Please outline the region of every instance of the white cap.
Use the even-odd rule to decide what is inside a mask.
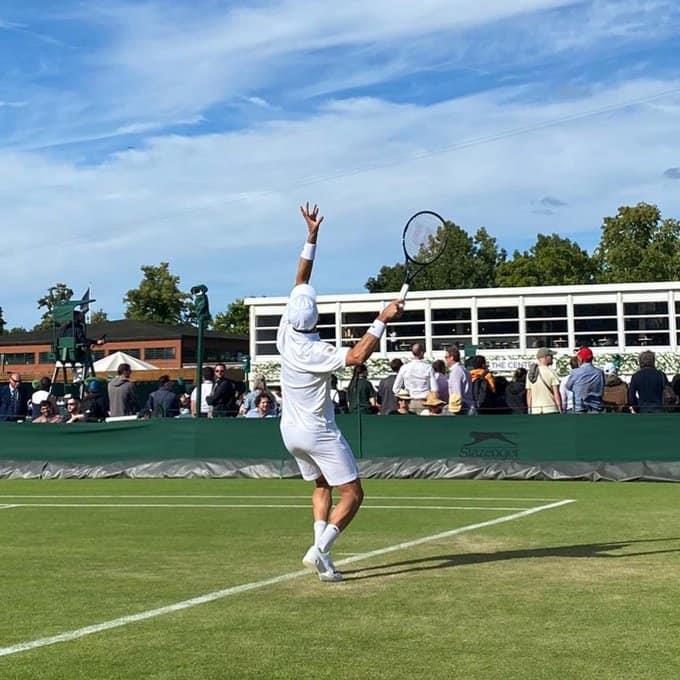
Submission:
[[[309,331],[313,330],[317,323],[318,317],[318,311],[316,301],[316,292],[313,287],[307,284],[301,284],[296,286],[291,292],[288,304],[288,320],[294,329],[300,331]]]

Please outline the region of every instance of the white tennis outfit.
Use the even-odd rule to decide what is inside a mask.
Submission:
[[[318,333],[296,331],[289,321],[288,309],[295,297],[307,295],[311,287],[304,285],[293,288],[287,306],[282,316],[277,336],[277,349],[282,359],[281,366],[282,405],[281,430],[284,445],[295,458],[304,479],[309,481],[317,479],[322,475],[332,487],[350,482],[358,478],[358,470],[351,448],[336,425],[330,385],[331,374],[345,367],[348,348],[337,348],[320,340]]]

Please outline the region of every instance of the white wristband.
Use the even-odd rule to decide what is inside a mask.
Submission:
[[[301,252],[300,257],[307,260],[313,261],[315,257],[316,245],[308,242],[306,242]]]
[[[370,327],[368,328],[367,333],[370,334],[379,339],[381,338],[385,331],[386,325],[384,322],[379,319],[375,319],[372,323]]]

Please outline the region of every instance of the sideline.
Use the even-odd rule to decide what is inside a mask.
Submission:
[[[309,576],[310,572],[305,569],[254,582],[244,584],[216,591],[162,607],[84,627],[59,634],[20,643],[0,649],[0,657],[7,656],[43,647],[74,640],[90,635],[183,610],[245,592],[293,580],[305,576]],[[352,556],[338,561],[338,566],[368,559],[479,529],[508,522],[550,509],[556,508],[575,502],[571,498],[550,504],[533,508],[479,523],[472,524],[379,549]]]
[[[199,499],[203,498],[210,499],[221,499],[226,501],[230,499],[302,499],[309,500],[311,494],[303,495],[240,495],[228,494],[210,495],[197,494],[189,495],[169,494],[165,495],[157,494],[117,494],[113,495],[97,494],[28,494],[24,495],[14,494],[0,494],[0,499],[82,499],[114,499],[118,498],[131,499]],[[465,500],[478,501],[507,501],[555,502],[562,499],[558,498],[514,497],[495,497],[477,496],[473,497],[455,496],[388,496],[367,494],[367,498],[378,501],[399,500],[438,500],[461,501]]]
[[[16,503],[16,504],[0,507],[29,508],[104,508],[110,509],[115,508],[123,509],[128,508],[202,508],[212,509],[227,508],[231,509],[242,508],[251,509],[255,508],[274,509],[309,509],[309,503],[305,504],[217,504],[203,503],[199,504],[177,503]],[[477,510],[499,511],[526,510],[530,508],[516,506],[512,507],[492,506],[458,506],[448,505],[442,506],[420,505],[361,505],[362,510],[380,509],[385,510]]]

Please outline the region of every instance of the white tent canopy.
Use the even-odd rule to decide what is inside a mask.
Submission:
[[[115,371],[122,363],[128,363],[133,371],[156,370],[156,366],[131,356],[120,350],[94,362],[94,368],[96,373]]]

